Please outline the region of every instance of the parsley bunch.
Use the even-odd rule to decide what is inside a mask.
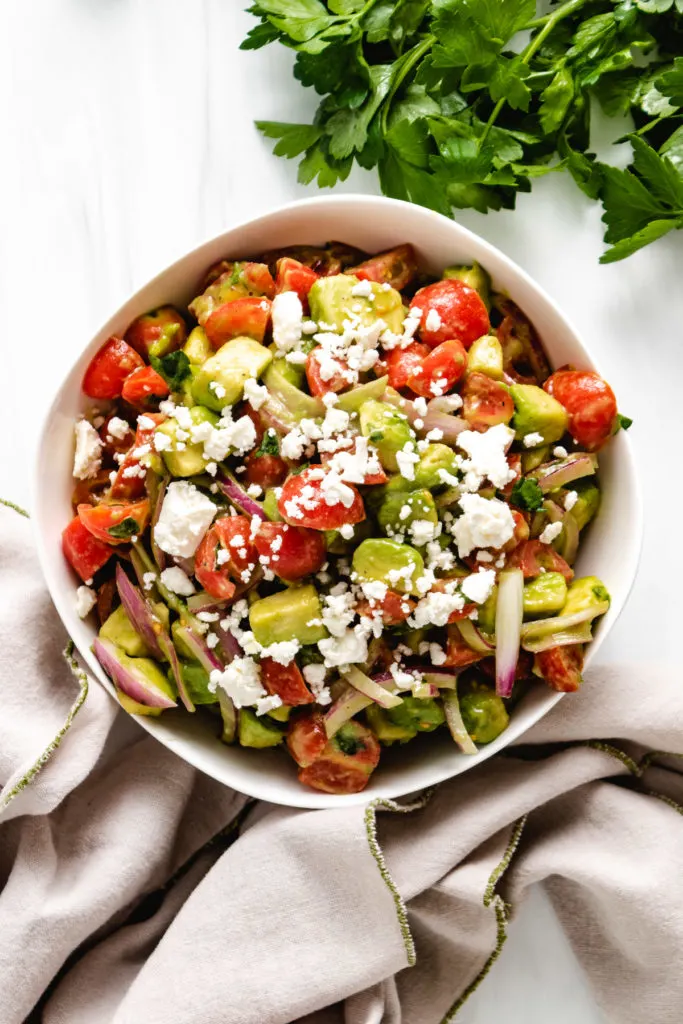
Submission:
[[[253,50],[278,41],[297,52],[293,74],[302,85],[314,88],[322,98],[312,125],[257,121],[263,134],[277,141],[273,152],[288,158],[300,157],[299,182],[330,186],[347,177],[354,161],[368,169],[377,167],[383,192],[451,215],[453,208],[473,208],[481,212],[514,207],[517,192],[528,192],[535,177],[566,169],[583,192],[604,204],[605,241],[611,245],[600,261],[620,260],[683,223],[683,56],[683,0],[564,0],[538,16],[535,0],[302,0],[258,0],[249,9],[259,20],[241,46]],[[631,114],[635,129],[625,137],[633,146],[633,163],[625,170],[598,162],[589,150],[591,108],[595,100],[609,116]]]

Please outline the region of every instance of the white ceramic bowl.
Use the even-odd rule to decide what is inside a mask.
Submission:
[[[167,302],[184,307],[198,291],[205,269],[222,257],[242,257],[293,243],[319,244],[336,238],[370,252],[379,252],[405,241],[413,243],[423,266],[436,274],[449,264],[479,261],[492,276],[496,289],[508,292],[535,324],[553,366],[570,363],[582,368],[597,368],[568,321],[546,294],[526,274],[496,248],[447,218],[421,207],[385,198],[348,195],[305,200],[276,210],[205,243],[159,274],[117,311],[90,342],[60,388],[46,419],[38,455],[34,510],[40,560],[56,608],[92,673],[112,695],[113,687],[90,650],[94,635],[93,625],[77,618],[74,598],[77,582],[62,555],[60,533],[71,516],[73,422],[86,405],[79,386],[90,358],[111,334],[121,334],[136,316]],[[139,719],[141,726],[180,756],[209,775],[248,795],[285,805],[314,808],[364,803],[375,797],[398,797],[464,772],[516,740],[561,698],[539,682],[514,711],[509,729],[473,757],[459,753],[446,731],[418,738],[405,747],[384,751],[381,764],[363,794],[333,796],[308,790],[297,781],[294,762],[280,751],[256,751],[223,745],[200,720],[182,710],[165,713],[159,719]],[[639,487],[631,446],[622,430],[601,456],[600,475],[604,496],[601,512],[588,531],[577,563],[578,574],[594,573],[604,580],[612,595],[611,608],[599,625],[588,657],[590,662],[623,607],[635,576],[642,534]]]

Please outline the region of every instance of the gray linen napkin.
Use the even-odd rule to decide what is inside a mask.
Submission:
[[[66,1024],[429,1024],[449,1021],[490,968],[505,941],[508,919],[530,885],[542,881],[609,1021],[622,1024],[679,1022],[683,1003],[683,977],[676,967],[683,952],[683,780],[681,776],[683,698],[677,674],[650,666],[595,670],[579,695],[564,700],[525,737],[525,744],[412,801],[311,813],[255,804],[195,771],[119,716],[113,701],[73,663],[71,672],[60,654],[67,641],[38,574],[28,522],[0,509],[0,651],[0,1022]]]

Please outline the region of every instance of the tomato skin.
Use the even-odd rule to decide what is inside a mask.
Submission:
[[[514,508],[509,508],[514,521],[514,529],[513,536],[503,546],[501,550],[507,553],[512,552],[521,545],[528,542],[530,530],[528,522],[523,513],[519,510]]]
[[[247,336],[262,344],[270,321],[271,303],[267,298],[244,297],[235,299],[217,307],[204,322],[204,329],[213,348],[217,349],[235,337]]]
[[[582,672],[584,653],[582,644],[576,644],[551,648],[536,655],[536,665],[542,675],[545,682],[552,688],[561,692],[575,692],[580,688],[582,681]]]
[[[137,352],[122,339],[114,336],[109,339],[94,356],[87,368],[83,379],[82,390],[88,397],[103,400],[110,400],[121,397],[124,382],[128,375],[136,369],[144,366],[143,360]]]
[[[113,455],[114,452],[121,453],[128,451],[131,445],[131,441],[134,437],[134,431],[131,427],[122,438],[115,437],[109,433],[109,424],[113,416],[109,416],[100,429],[99,433],[104,449],[109,455]]]
[[[476,371],[468,375],[462,388],[463,406],[462,414],[472,429],[483,432],[492,426],[503,423],[508,424],[514,415],[514,401],[504,385],[482,373]]]
[[[521,567],[525,579],[532,579],[541,575],[542,569],[549,571],[561,573],[568,582],[574,578],[574,572],[564,559],[550,546],[536,539],[524,542],[515,549],[508,560],[508,565]]]
[[[389,353],[383,361],[383,370],[389,376],[389,385],[398,390],[408,386],[408,380],[420,367],[430,352],[429,346],[415,342],[404,349],[396,348]],[[379,372],[376,364],[375,371]]]
[[[499,492],[508,500],[510,496],[515,485],[522,478],[522,462],[521,455],[517,453],[509,453],[506,458],[510,468],[515,474],[514,478]]]
[[[433,348],[429,355],[424,359],[407,380],[407,386],[419,395],[427,398],[431,398],[447,394],[465,374],[467,363],[466,351],[460,341],[454,340],[449,340]]]
[[[62,549],[67,560],[82,580],[86,583],[90,581],[97,571],[103,567],[114,553],[112,547],[95,538],[92,534],[83,524],[77,514],[62,532]]]
[[[164,379],[149,365],[135,370],[125,379],[122,390],[122,399],[143,413],[152,403],[168,396],[170,392],[170,388]]]
[[[610,386],[597,373],[590,371],[562,370],[551,375],[543,385],[544,390],[562,404],[569,415],[569,432],[579,446],[589,451],[595,451],[602,447],[613,433],[618,410],[616,398]]]
[[[295,291],[306,310],[308,307],[308,295],[312,286],[320,275],[313,270],[297,260],[290,257],[283,257],[277,260],[276,268],[275,291],[276,295],[288,291]]]
[[[383,623],[388,626],[398,625],[406,620],[414,610],[415,602],[407,596],[388,590],[382,601],[374,601],[364,600],[357,603],[356,610],[359,615],[373,616],[380,612]],[[404,606],[408,606],[407,612]]]
[[[422,309],[420,332],[420,339],[432,348],[451,339],[459,340],[466,350],[476,340],[489,332],[490,326],[488,312],[484,303],[476,290],[458,279],[447,279],[428,285],[417,292],[411,303],[410,309]],[[429,330],[426,325],[428,315],[432,310],[439,314],[441,322],[437,330]]]
[[[204,590],[217,599],[228,600],[234,595],[236,587],[231,577],[241,580],[241,573],[252,568],[257,561],[257,551],[250,537],[251,521],[247,516],[225,516],[213,523],[200,543],[195,556],[195,576]],[[224,562],[218,563],[218,550],[226,551],[230,557]],[[233,546],[232,541],[238,536],[242,538],[242,543]]]
[[[410,284],[417,274],[417,262],[413,246],[409,244],[403,244],[389,251],[374,256],[354,267],[347,269],[344,273],[356,276],[361,280],[365,280],[381,284],[387,283],[400,292]]]
[[[147,360],[153,355],[162,355],[181,348],[187,339],[187,328],[183,317],[171,306],[164,306],[136,318],[128,328],[124,336],[125,341]]]
[[[244,463],[246,468],[246,480],[251,484],[256,484],[264,490],[281,485],[288,473],[288,465],[281,457],[273,455],[259,455],[252,451],[246,458]]]
[[[238,262],[226,260],[221,260],[211,266],[206,274],[203,285],[204,290],[224,275],[234,275],[237,268],[239,268],[235,282],[236,296],[247,294],[262,296],[272,300],[275,293],[275,283],[268,267],[265,263],[251,262]]]
[[[449,667],[463,668],[482,660],[485,656],[484,654],[473,650],[463,639],[456,625],[447,627],[447,657],[443,664]]]
[[[258,554],[269,558],[269,568],[284,580],[296,580],[320,571],[326,559],[326,544],[323,536],[319,531],[280,523],[264,523],[260,527],[254,539],[254,544]],[[273,543],[277,538],[281,538],[281,544],[276,552],[273,552]]]
[[[348,508],[340,502],[334,505],[328,505],[325,501],[320,474],[325,472],[323,467],[312,467],[299,474],[288,478],[285,482],[278,503],[278,510],[284,521],[296,526],[302,526],[317,530],[337,529],[346,524],[356,524],[365,519],[365,511],[362,497],[354,485],[345,484],[353,493],[353,502]],[[300,516],[293,517],[290,503],[296,500],[296,506],[300,511]],[[313,507],[304,509],[303,501]]]
[[[120,466],[111,489],[111,497],[117,499],[132,499],[140,497],[145,491],[145,475],[124,476],[124,471],[130,467],[140,466],[140,459],[132,454],[144,445],[151,444],[151,440],[157,426],[164,422],[166,418],[162,413],[145,413],[146,418],[151,421],[153,425],[149,427],[137,426],[134,442],[125,459]]]
[[[303,768],[311,764],[321,755],[327,744],[327,737],[322,714],[316,711],[308,711],[290,719],[286,741],[290,754],[298,765]]]
[[[334,373],[329,380],[324,380],[321,375],[320,360],[315,349],[309,354],[306,365],[306,377],[311,394],[318,397],[331,392],[337,393],[350,385],[342,372],[345,368],[340,361],[340,371]]]
[[[345,724],[339,732],[328,741],[322,752],[312,764],[300,770],[298,777],[301,782],[324,792],[335,793],[351,793],[363,790],[379,761],[381,748],[379,742],[370,730],[354,720]],[[343,748],[349,740],[355,747],[354,753],[346,753]]]
[[[279,696],[285,705],[297,706],[315,703],[315,698],[307,686],[300,670],[296,663],[292,661],[289,665],[284,666],[270,658],[262,658],[260,662],[261,681],[269,694]]]
[[[144,499],[140,501],[131,503],[101,504],[95,507],[88,505],[78,505],[77,510],[78,516],[85,528],[96,538],[106,544],[116,546],[130,543],[131,535],[121,538],[112,535],[109,531],[118,526],[125,520],[130,519],[134,520],[137,526],[134,536],[141,536],[149,522],[151,510],[149,499]]]

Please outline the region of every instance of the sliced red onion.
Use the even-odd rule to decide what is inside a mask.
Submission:
[[[466,644],[479,653],[490,655],[494,653],[496,645],[494,641],[486,636],[477,628],[472,620],[468,619],[462,619],[456,623],[457,628]]]
[[[175,701],[156,687],[140,673],[135,672],[123,664],[119,659],[115,645],[109,641],[98,637],[94,640],[93,650],[99,662],[118,688],[129,697],[138,703],[148,707],[169,708],[177,706]]]
[[[440,694],[439,689],[437,685],[430,683],[425,680],[413,688],[412,693],[413,697],[421,699],[437,698]]]
[[[511,696],[519,653],[523,611],[523,595],[524,577],[520,568],[511,568],[503,571],[499,577],[495,624],[496,644],[496,690],[499,696],[507,697]]]
[[[566,630],[591,620],[606,613],[610,605],[610,601],[603,601],[581,611],[568,615],[563,615],[537,620],[524,624],[521,629],[521,637],[522,645],[527,649],[527,643],[544,637],[557,632]]]
[[[263,382],[266,386],[271,396],[277,399],[281,402],[289,417],[293,417],[296,422],[305,418],[322,418],[325,414],[325,408],[321,399],[307,394],[294,385],[281,373],[276,365],[271,363],[263,376]],[[267,401],[261,408],[261,413],[268,403]]]
[[[159,481],[153,503],[151,521],[151,528],[150,532],[152,553],[157,566],[161,572],[166,566],[166,555],[157,545],[155,539],[155,528],[160,517],[163,504],[170,477],[166,476]]]
[[[223,671],[224,667],[223,663],[216,654],[208,646],[202,635],[197,633],[189,627],[185,626],[177,626],[177,634],[179,637],[193,654],[196,659],[209,674],[214,670]]]
[[[297,426],[297,422],[295,418],[281,400],[271,394],[259,410],[259,414],[261,419],[266,426],[273,429],[280,435],[284,435]]]
[[[524,649],[532,653],[538,653],[542,651],[557,647],[586,643],[590,643],[593,638],[590,620],[584,623],[537,638],[523,641],[522,645]]]
[[[424,418],[424,425],[418,433],[426,434],[433,430],[439,430],[442,434],[442,440],[447,443],[453,443],[463,431],[470,429],[469,425],[466,420],[455,415],[442,412],[437,412],[428,410],[427,414]]]
[[[234,658],[242,656],[242,650],[237,640],[229,630],[225,630],[218,621],[212,624],[212,631],[218,636],[220,649],[226,664],[229,664]]]
[[[446,720],[451,736],[462,752],[469,755],[478,754],[477,748],[465,728],[460,709],[457,693],[454,689],[443,694],[443,703]]]
[[[342,726],[359,712],[373,703],[372,699],[366,696],[350,685],[332,705],[323,718],[328,739],[332,737]]]
[[[399,705],[403,702],[401,697],[389,691],[383,686],[363,673],[357,668],[352,666],[342,675],[353,688],[383,708],[391,708]]]
[[[223,469],[221,478],[217,479],[218,486],[224,495],[244,514],[250,517],[255,516],[266,522],[268,518],[261,505],[248,495],[246,491],[238,482],[229,471]]]
[[[193,577],[195,570],[195,562],[194,557],[188,557],[171,556],[173,564],[184,572],[189,577]]]
[[[546,493],[561,487],[580,478],[595,474],[598,464],[597,456],[589,453],[575,453],[564,459],[548,464],[531,474],[536,478],[542,492]]]
[[[191,612],[196,613],[203,611],[223,610],[227,605],[226,600],[214,597],[203,590],[190,596],[187,601],[187,605]]]
[[[420,674],[426,683],[433,685],[439,688],[446,688],[451,689],[455,687],[458,673],[451,667],[445,666],[420,665],[412,667],[410,670]]]
[[[117,562],[116,571],[116,585],[122,604],[133,627],[142,638],[152,654],[158,659],[162,659],[163,655],[158,638],[163,631],[162,624],[141,592],[129,579],[121,564]]]
[[[182,702],[188,712],[195,712],[195,707],[186,688],[182,673],[182,669],[174,646],[170,637],[164,632],[159,637],[159,645],[163,654],[169,662],[179,695]]]
[[[569,565],[573,564],[576,558],[578,551],[580,532],[576,520],[571,511],[565,511],[563,517],[563,533],[560,539],[560,548],[559,553]]]
[[[217,690],[217,694],[223,725],[221,740],[228,744],[233,743],[236,737],[237,729],[237,712],[234,704],[232,700],[224,690],[219,686]]]

